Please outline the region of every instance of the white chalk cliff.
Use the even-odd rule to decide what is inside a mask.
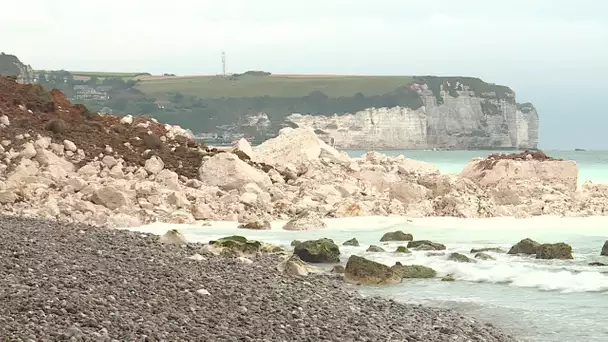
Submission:
[[[22,83],[34,83],[34,73],[32,67],[28,65],[23,64],[16,56],[3,53],[0,53],[0,75],[7,76],[13,76],[17,77],[17,82]]]
[[[515,100],[515,93],[506,87],[487,85],[490,89],[496,87],[497,91],[476,92],[466,85],[458,82],[445,82],[439,89],[439,94],[435,94],[427,84],[411,84],[409,90],[418,93],[423,105],[414,109],[405,107],[379,108],[371,108],[354,113],[338,114],[331,116],[292,114],[286,119],[301,127],[311,127],[323,139],[338,148],[354,148],[369,149],[386,148],[409,149],[444,148],[461,149],[483,149],[506,148],[537,149],[538,140],[539,116],[532,104],[518,104]]]

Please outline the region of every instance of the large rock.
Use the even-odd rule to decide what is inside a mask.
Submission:
[[[10,172],[8,176],[4,185],[8,188],[18,188],[29,182],[30,177],[36,175],[39,171],[37,162],[27,159],[21,159],[18,164],[12,172]]]
[[[373,284],[393,284],[401,282],[401,277],[393,271],[390,267],[352,254],[348,260],[345,270],[344,279],[349,282],[359,284],[364,284],[368,285]]]
[[[511,248],[508,252],[507,254],[536,254],[537,250],[537,249],[540,245],[539,243],[531,239],[527,238],[522,240],[513,246]]]
[[[228,254],[232,254],[236,256],[241,255],[250,255],[255,254],[262,251],[262,243],[258,241],[253,240],[249,240],[242,236],[229,236],[212,241],[209,242],[209,245],[220,250],[220,252]]]
[[[572,252],[572,247],[565,243],[559,242],[561,243],[549,244],[542,244],[536,248],[536,259],[573,259]]]
[[[420,250],[446,250],[446,246],[442,244],[433,242],[428,240],[418,240],[416,241],[412,241],[408,242],[407,248],[415,249]]]
[[[432,278],[436,276],[437,272],[431,268],[425,266],[419,265],[403,265],[399,262],[395,262],[397,263],[391,267],[392,271],[398,275],[402,278],[407,278],[411,279],[420,278]]]
[[[547,184],[553,186],[559,184],[564,186],[571,191],[575,191],[578,183],[578,170],[575,161],[549,160],[523,160],[500,159],[496,160],[484,159],[474,159],[467,164],[459,176],[470,179],[483,187],[504,188],[508,188],[517,183],[532,184]]]
[[[37,149],[35,159],[39,164],[43,166],[56,165],[63,169],[67,172],[73,172],[75,168],[73,164],[66,160],[56,155],[52,152],[47,150],[41,149]]]
[[[72,141],[68,140],[64,140],[63,143],[64,149],[67,151],[76,152],[77,150],[77,146]]]
[[[461,262],[468,263],[474,261],[467,257],[467,256],[460,253],[456,253],[456,252],[448,255],[448,260],[457,262]]]
[[[283,230],[293,231],[312,230],[326,228],[327,224],[321,220],[318,214],[317,214],[312,211],[304,211],[296,217],[287,222],[283,227]]]
[[[389,187],[389,199],[396,199],[406,204],[418,202],[429,198],[431,191],[425,187],[421,185],[409,182],[399,182],[395,183],[391,183]]]
[[[600,255],[604,256],[608,256],[608,239],[604,244],[601,251]]]
[[[236,155],[229,153],[220,153],[203,162],[199,170],[199,176],[200,180],[209,185],[217,186],[223,190],[229,190],[236,189],[241,190],[247,183],[254,183],[263,189],[267,189],[271,187],[272,183],[268,175],[254,168],[238,158]]]
[[[487,252],[504,253],[504,250],[500,248],[496,247],[485,247],[481,248],[474,248],[469,251],[473,254],[483,252]]]
[[[255,155],[251,146],[248,141],[244,138],[240,138],[233,146],[232,150],[234,154],[238,154],[241,153],[248,157],[250,159],[255,159]]]
[[[385,233],[380,240],[381,242],[394,241],[411,241],[414,239],[413,238],[412,234],[406,233],[402,232],[404,231],[398,230],[400,231],[389,232]]]
[[[481,252],[479,252],[475,254],[474,258],[482,260],[494,260],[496,259],[488,254]]]
[[[161,158],[160,158],[156,156],[153,156],[148,159],[147,159],[145,163],[144,168],[148,173],[153,174],[157,174],[161,172],[164,168],[164,163]]]
[[[27,159],[30,159],[36,156],[37,152],[35,147],[33,146],[35,145],[30,142],[29,142],[22,145],[22,149],[20,153],[20,156]]]
[[[4,190],[0,191],[0,204],[12,204],[18,200],[19,199],[19,195],[13,190]]]
[[[294,254],[298,256],[305,262],[318,263],[336,263],[340,262],[340,252],[339,248],[332,239],[323,238],[318,240],[311,240],[303,242],[295,246],[294,250]]]
[[[388,174],[384,171],[376,170],[366,170],[358,173],[358,177],[357,178],[361,180],[365,183],[367,183],[376,188],[376,190],[382,192],[392,187],[397,178],[394,177],[394,175]]]
[[[603,263],[599,262],[592,262],[587,265],[592,266],[596,266],[603,267],[608,266],[608,264]]]
[[[185,238],[178,230],[175,229],[167,231],[167,233],[160,237],[160,242],[164,244],[176,245],[180,245],[188,243],[187,242]]]
[[[406,158],[404,158],[398,167],[399,173],[404,174],[410,174],[422,176],[425,175],[436,175],[440,173],[439,169],[433,164],[427,162]]]
[[[343,246],[359,246],[359,243],[357,239],[355,238],[353,238],[348,240],[343,243]]]
[[[95,191],[92,197],[91,196],[91,201],[96,204],[102,205],[109,209],[113,210],[127,205],[128,201],[127,196],[122,192],[113,186],[109,185],[108,186],[104,186]]]
[[[367,252],[384,252],[386,251],[382,248],[376,245],[370,245],[366,251]]]
[[[255,147],[253,151],[256,155],[256,161],[262,162],[271,165],[282,166],[288,164],[292,164],[296,166],[305,165],[309,163],[318,161],[323,150],[325,156],[331,155],[337,158],[343,158],[343,156],[336,150],[320,140],[311,128],[283,128],[277,137],[267,140],[263,143]]]
[[[209,220],[213,218],[214,214],[211,208],[208,204],[204,203],[197,203],[192,205],[191,210],[193,217],[197,220]]]
[[[296,255],[292,255],[287,259],[277,265],[277,269],[281,272],[291,275],[300,276],[306,276],[310,273],[317,273],[321,271],[320,269],[314,266],[309,265],[304,262]]]
[[[238,228],[244,229],[259,230],[270,230],[271,228],[271,224],[269,221],[260,219],[258,218],[254,218],[251,220],[249,220],[245,222],[238,226]]]
[[[395,252],[396,253],[404,253],[408,254],[412,252],[408,250],[407,247],[403,246],[398,246]]]

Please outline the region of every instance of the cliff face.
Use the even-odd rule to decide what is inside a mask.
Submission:
[[[471,85],[458,81],[443,80],[437,85],[438,78],[430,78],[436,84],[418,83],[411,84],[410,89],[418,93],[423,105],[416,109],[402,107],[382,108],[370,108],[356,113],[328,116],[292,114],[286,118],[298,126],[313,127],[319,135],[339,148],[359,148],[363,149],[376,148],[415,149],[438,148],[465,149],[507,149],[511,148],[530,149],[537,149],[539,117],[533,105],[516,103],[514,92],[505,87],[485,84],[482,92],[478,79],[476,84]]]
[[[25,84],[26,83],[34,83],[34,73],[32,68],[28,65],[23,64],[16,56],[3,53],[0,53],[0,76],[12,76],[17,77],[17,82]]]

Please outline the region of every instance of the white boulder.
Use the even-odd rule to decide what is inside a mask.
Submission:
[[[119,162],[113,156],[107,155],[102,158],[102,162],[106,167],[111,168]]]
[[[56,155],[52,152],[47,150],[41,149],[37,149],[37,153],[35,157],[39,164],[43,166],[56,165],[62,167],[65,171],[70,172],[74,172],[74,165],[68,161]]]
[[[191,209],[193,217],[197,220],[208,220],[213,218],[214,216],[213,211],[209,205],[205,203],[197,203],[193,205]]]
[[[133,122],[133,117],[132,115],[128,115],[126,116],[125,116],[120,119],[120,123],[122,124],[131,125]]]
[[[398,168],[399,173],[403,174],[426,175],[434,175],[440,173],[439,169],[433,164],[427,162],[406,158],[404,158],[399,165]]]
[[[33,144],[29,142],[22,145],[23,148],[20,153],[20,156],[27,159],[30,159],[36,156],[37,152]]]
[[[389,189],[389,199],[396,199],[402,202],[407,204],[411,203],[415,203],[426,199],[430,197],[430,190],[423,186],[418,184],[407,182],[398,182],[396,183],[391,183]]]
[[[239,197],[239,201],[244,204],[249,205],[254,205],[258,199],[258,195],[255,193],[249,192],[245,192]]]
[[[157,174],[163,170],[164,168],[164,163],[161,158],[160,158],[156,156],[153,156],[148,159],[147,159],[145,163],[144,168],[148,173],[153,174]]]
[[[233,146],[233,152],[235,152],[239,151],[243,153],[253,160],[255,159],[255,156],[252,148],[248,141],[244,138],[240,138]]]
[[[262,162],[271,165],[284,165],[290,163],[296,166],[318,161],[322,152],[326,158],[332,156],[339,160],[344,159],[344,156],[318,138],[312,128],[305,127],[296,129],[286,128],[282,129],[277,137],[268,140],[253,149],[257,156],[256,161]]]
[[[263,189],[267,189],[273,185],[268,175],[254,168],[245,162],[239,159],[236,155],[229,153],[219,153],[204,162],[199,170],[199,177],[201,181],[209,185],[217,186],[223,190],[242,189],[247,183],[254,183]]]
[[[164,244],[180,245],[188,243],[187,242],[185,238],[178,230],[174,229],[172,230],[167,231],[167,233],[160,237],[160,242]]]
[[[34,144],[36,148],[47,149],[49,148],[51,143],[52,143],[52,139],[50,137],[46,137],[38,136],[38,138],[35,142]]]
[[[66,139],[66,140],[63,141],[63,143],[65,150],[73,152],[75,152],[77,151],[77,147],[74,142],[71,141]]]
[[[294,231],[311,230],[322,229],[327,227],[326,223],[322,221],[318,214],[317,214],[312,211],[305,211],[299,215],[295,218],[289,221],[283,226],[283,230]]]
[[[468,163],[460,174],[461,177],[469,179],[483,187],[509,188],[519,184],[523,185],[544,184],[554,186],[560,185],[571,191],[576,191],[578,180],[578,171],[576,162],[572,161],[548,160],[543,161],[535,160],[523,160],[500,159],[496,160],[480,159],[474,159]]]
[[[128,200],[126,194],[125,194],[114,187],[115,186],[108,185],[100,188],[92,195],[91,201],[96,204],[102,205],[111,210],[113,210],[128,205]]]

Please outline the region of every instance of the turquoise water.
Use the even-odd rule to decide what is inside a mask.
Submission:
[[[409,220],[400,217],[359,217],[327,220],[328,228],[322,230],[294,232],[281,230],[282,222],[275,222],[271,231],[247,231],[236,228],[236,223],[218,222],[209,227],[168,225],[162,224],[140,228],[136,230],[161,234],[172,228],[178,228],[189,241],[206,242],[227,235],[237,234],[279,245],[289,250],[291,240],[303,240],[330,237],[339,244],[353,237],[359,240],[361,247],[340,247],[343,266],[350,255],[355,254],[390,265],[398,261],[404,264],[417,264],[433,267],[440,275],[453,274],[457,280],[453,282],[441,282],[439,278],[407,281],[394,285],[356,287],[362,294],[389,297],[404,302],[451,308],[497,325],[525,341],[547,342],[552,341],[607,341],[608,331],[608,267],[592,267],[587,264],[593,261],[608,263],[608,257],[598,256],[608,231],[608,218],[555,218],[547,217],[524,219],[505,218],[487,219],[427,218]],[[393,254],[399,243],[384,244],[379,242],[383,233],[398,229],[412,233],[416,239],[427,239],[446,244],[448,253],[459,252],[471,257],[470,248],[498,247],[506,249],[526,236],[541,242],[567,242],[573,246],[574,260],[541,261],[528,257],[510,256],[503,253],[490,253],[496,260],[471,263],[458,263],[447,260],[447,256],[430,256],[423,251],[415,251],[411,254]],[[370,244],[380,245],[388,252],[370,253],[364,252]]]
[[[459,173],[463,169],[467,162],[476,157],[484,157],[492,153],[510,153],[503,151],[433,151],[411,150],[381,150],[380,152],[389,156],[397,156],[401,154],[409,158],[425,161],[436,165],[442,173]],[[579,171],[579,184],[589,180],[595,183],[608,183],[608,151],[560,151],[546,150],[545,153],[552,157],[576,161]],[[352,157],[358,157],[367,152],[367,150],[345,150]]]

